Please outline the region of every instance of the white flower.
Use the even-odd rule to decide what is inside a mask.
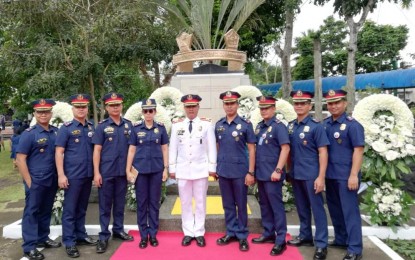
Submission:
[[[157,112],[155,116],[155,121],[162,123],[166,128],[167,132],[170,133],[171,127],[171,119],[168,114],[168,113],[164,107],[158,104],[156,108]],[[140,102],[133,104],[126,112],[124,117],[134,123],[140,120],[143,120],[143,116],[141,112],[142,110],[141,105],[143,104]]]
[[[183,105],[181,101],[183,94],[181,91],[176,88],[167,86],[156,89],[152,94],[151,94],[149,98],[155,99],[157,104],[162,106],[166,108],[166,110],[170,112],[168,114],[170,118],[176,111],[184,111]],[[169,105],[169,108],[165,107]]]
[[[73,118],[72,106],[69,104],[65,102],[56,101],[56,104],[53,106],[52,111],[52,117],[50,121],[51,124],[59,128],[62,124],[62,122],[66,122],[72,120]],[[30,126],[32,126],[36,124],[36,120],[34,116],[30,122]]]
[[[380,129],[379,125],[375,124],[371,124],[368,129],[369,132],[373,134],[378,134],[380,133]]]
[[[380,141],[376,141],[372,143],[372,147],[375,151],[379,153],[383,153],[387,151],[387,149],[386,144]]]
[[[241,95],[239,102],[238,114],[242,117],[246,119],[251,119],[252,117],[251,116],[253,112],[258,106],[258,101],[255,99],[259,96],[263,96],[262,95],[261,91],[256,87],[254,86],[244,85],[236,87],[231,90],[237,92]]]
[[[395,151],[391,150],[390,150],[386,152],[385,155],[386,160],[391,161],[392,161],[398,158],[399,157],[399,153]]]

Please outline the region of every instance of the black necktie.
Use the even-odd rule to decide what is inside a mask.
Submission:
[[[192,130],[192,121],[189,121],[189,131],[191,134]]]

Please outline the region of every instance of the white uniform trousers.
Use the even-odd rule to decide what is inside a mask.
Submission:
[[[185,236],[197,237],[205,234],[206,201],[207,190],[208,186],[208,178],[203,178],[199,179],[191,180],[182,179],[178,179],[178,186],[179,194],[181,202],[182,220],[182,228]],[[195,201],[195,210],[193,213],[192,201],[193,197]]]

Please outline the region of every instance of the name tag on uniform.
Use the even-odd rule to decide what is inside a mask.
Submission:
[[[264,137],[260,137],[258,144],[258,145],[262,145],[264,139],[262,138]]]

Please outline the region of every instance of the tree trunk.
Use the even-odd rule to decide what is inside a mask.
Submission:
[[[355,62],[357,49],[357,39],[358,29],[359,29],[357,25],[354,21],[352,17],[347,18],[347,22],[349,29],[349,41],[347,50],[348,50],[347,74],[347,79],[346,86],[348,106],[347,107],[347,111],[350,115],[353,112],[355,104],[355,70],[356,66]]]
[[[90,88],[91,102],[92,100],[93,114],[94,124],[95,126],[98,122],[97,105],[97,103],[95,97],[95,87],[94,85],[92,73],[89,73],[88,75],[88,79]]]
[[[322,66],[321,47],[321,43],[320,39],[314,39],[314,82],[315,86],[314,95],[315,105],[314,103],[315,113],[314,118],[320,121],[323,119],[322,110]]]
[[[287,100],[290,96],[290,93],[292,89],[291,82],[291,71],[290,60],[292,49],[293,28],[294,20],[294,11],[289,7],[285,14],[285,35],[284,50],[278,45],[275,46],[275,50],[278,56],[280,57],[282,65],[282,98]]]

